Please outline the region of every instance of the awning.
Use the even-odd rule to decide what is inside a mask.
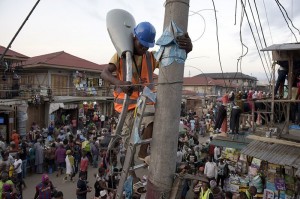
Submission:
[[[14,105],[27,104],[28,102],[24,100],[18,99],[1,99],[0,101],[0,105],[7,106]]]
[[[217,146],[232,148],[236,149],[241,150],[247,146],[247,145],[252,141],[248,139],[243,135],[238,135],[240,136],[235,136],[235,138],[233,139],[230,137],[218,136],[214,138],[213,139],[210,144]]]
[[[15,109],[13,107],[9,106],[0,105],[0,111],[14,111]]]
[[[64,108],[64,104],[62,103],[50,103],[49,110],[49,114],[53,114],[52,113],[60,108]]]
[[[300,43],[285,43],[281,44],[274,44],[270,46],[263,49],[260,50],[262,51],[280,51],[295,50],[300,50]]]
[[[248,146],[244,148],[241,152],[243,154],[257,158],[266,161],[270,163],[276,164],[284,166],[291,166],[295,168],[300,168],[300,143],[298,147],[281,144],[269,143],[256,140],[251,142]]]

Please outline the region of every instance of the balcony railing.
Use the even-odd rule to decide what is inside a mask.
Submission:
[[[108,87],[88,88],[80,90],[77,89],[73,87],[67,88],[69,87],[55,88],[49,88],[45,86],[20,85],[4,84],[0,84],[0,99],[11,99],[15,98],[24,99],[31,99],[35,96],[41,96],[45,98],[50,98],[54,96],[68,96],[89,97],[95,96],[99,97],[103,97],[112,96],[112,88]]]

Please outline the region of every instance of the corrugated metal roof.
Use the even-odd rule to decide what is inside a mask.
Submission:
[[[251,141],[243,136],[244,135],[239,135],[241,136],[235,136],[237,137],[233,140],[232,138],[228,137],[218,136],[214,138],[213,139],[210,144],[217,146],[232,148],[236,149],[241,150],[247,146]]]
[[[279,50],[277,51],[284,50],[300,50],[300,43],[285,43],[283,44],[274,44],[268,47],[261,50],[262,51],[272,51]]]
[[[264,160],[270,163],[277,164],[285,166],[291,166],[296,168],[300,168],[300,145],[299,143],[299,147],[290,146],[288,145],[269,143],[256,140],[257,141],[253,141],[244,148],[242,149],[241,153],[263,160]]]

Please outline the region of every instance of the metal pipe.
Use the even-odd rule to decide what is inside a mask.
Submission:
[[[127,94],[125,94],[124,99],[122,110],[120,115],[119,116],[119,121],[117,125],[115,135],[120,135],[124,124],[128,109],[129,103],[128,105],[129,97],[131,97]],[[132,54],[130,51],[126,51],[125,55],[126,57],[126,81],[130,81],[131,83],[132,77]],[[110,150],[115,142],[117,140],[111,140],[108,146],[108,150]]]
[[[126,81],[131,81],[132,79],[132,53],[129,51],[127,51],[126,54],[126,70],[127,72],[126,77]]]

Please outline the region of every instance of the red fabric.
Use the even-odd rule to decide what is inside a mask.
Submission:
[[[209,155],[212,156],[214,155],[214,150],[215,146],[214,145],[210,145],[209,148]]]
[[[87,171],[88,167],[88,159],[86,156],[85,158],[81,158],[80,165],[80,171]]]
[[[227,127],[228,129],[227,125],[228,127],[227,122],[227,117],[225,117],[222,124],[221,129],[221,131],[227,133]]]

